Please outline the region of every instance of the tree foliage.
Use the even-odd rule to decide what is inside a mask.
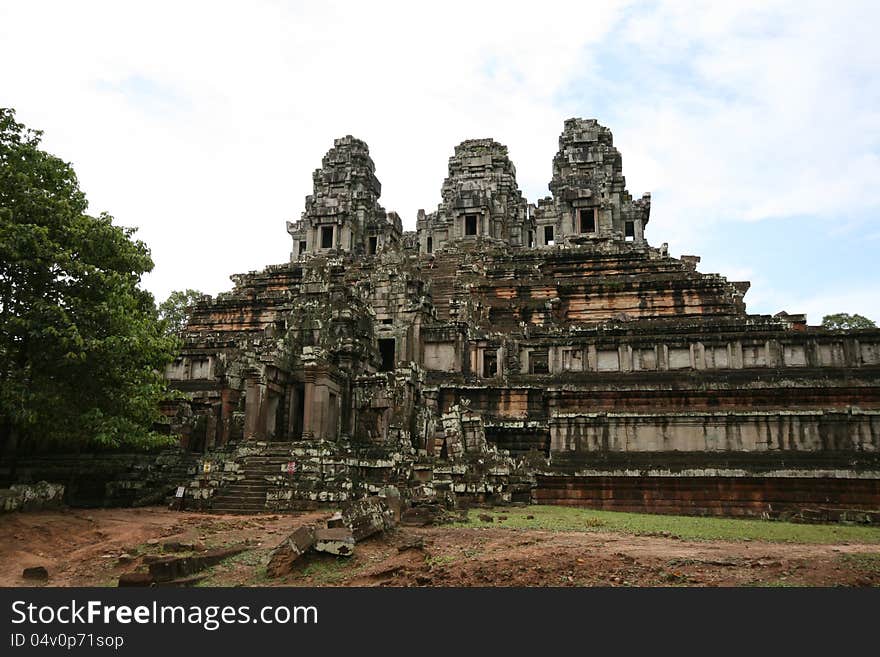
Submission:
[[[31,130],[16,122],[14,110],[0,108],[0,433],[3,444],[56,444],[149,445],[160,438],[150,428],[159,415],[158,404],[166,392],[161,372],[173,356],[176,341],[163,333],[152,295],[139,287],[142,275],[154,267],[147,246],[131,237],[135,230],[114,225],[111,215],[88,216],[86,198],[70,165],[40,149],[41,132]]]
[[[187,324],[189,309],[205,294],[197,290],[187,289],[172,291],[166,300],[159,304],[159,316],[166,332],[172,335],[179,336]]]
[[[834,330],[860,329],[869,328],[876,328],[875,322],[861,315],[857,314],[838,313],[824,316],[822,322],[822,327],[827,329]]]

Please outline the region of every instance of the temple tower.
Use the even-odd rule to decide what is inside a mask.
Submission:
[[[378,202],[382,187],[375,174],[375,166],[365,142],[349,135],[334,141],[334,145],[322,159],[322,166],[313,173],[313,194],[306,197],[306,207],[299,222],[287,222],[287,230],[294,242],[290,261],[298,261],[310,255],[346,252],[362,255],[375,255],[380,249],[396,247],[399,242],[402,228],[399,216],[393,212],[387,213]]]
[[[431,253],[454,241],[493,243],[515,247],[528,246],[530,228],[526,203],[517,185],[515,168],[508,156],[508,148],[491,139],[475,139],[464,141],[455,147],[454,155],[450,157],[448,173],[441,190],[442,200],[436,212],[426,214],[420,209],[417,224],[420,253]]]
[[[586,243],[596,240],[620,240],[643,244],[645,227],[649,219],[651,200],[650,193],[635,201],[625,187],[625,179],[622,172],[622,156],[614,146],[612,132],[594,119],[573,118],[565,122],[563,132],[559,139],[559,150],[553,159],[553,176],[549,185],[552,196],[539,201],[533,212],[536,228],[536,246],[551,246],[559,244]]]

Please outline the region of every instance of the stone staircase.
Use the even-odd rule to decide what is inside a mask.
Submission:
[[[436,310],[438,320],[446,321],[450,319],[449,303],[455,292],[454,286],[456,273],[463,260],[461,254],[444,252],[442,256],[437,258],[432,269],[426,272],[431,281],[431,292],[433,304]]]
[[[211,505],[211,511],[217,513],[244,514],[252,514],[270,511],[266,505],[270,485],[269,478],[283,473],[286,465],[291,459],[288,448],[269,449],[265,454],[245,456],[243,460],[243,470],[244,478],[227,485],[214,494]]]

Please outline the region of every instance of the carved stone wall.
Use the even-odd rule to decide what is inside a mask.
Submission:
[[[673,257],[645,241],[651,196],[634,200],[626,189],[621,156],[609,130],[594,120],[572,119],[564,124],[548,196],[531,207],[521,195],[507,149],[491,139],[467,140],[455,148],[436,212],[419,212],[416,233],[401,233],[399,219],[379,206],[380,186],[365,143],[349,136],[336,141],[317,172],[301,221],[287,226],[295,245],[291,263],[235,277],[233,292],[200,302],[192,312],[181,357],[167,371],[172,384],[189,395],[188,402],[167,405],[168,421],[185,436],[184,445],[227,465],[191,480],[191,502],[230,509],[257,486],[261,508],[280,509],[345,499],[395,486],[405,495],[456,493],[477,501],[536,500],[614,508],[698,513],[777,514],[793,506],[826,503],[851,508],[880,505],[880,330],[830,331],[808,325],[805,316],[783,312],[773,316],[747,314],[744,298],[750,284],[698,271],[698,256]]]

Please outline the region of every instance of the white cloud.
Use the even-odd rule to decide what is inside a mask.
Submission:
[[[850,289],[836,291],[828,290],[822,290],[812,294],[806,294],[800,298],[787,302],[784,307],[791,309],[790,312],[797,312],[806,313],[810,324],[819,325],[825,315],[840,313],[859,314],[871,319],[880,326],[880,284],[868,284]]]
[[[334,138],[349,133],[367,140],[383,187],[382,204],[413,226],[417,208],[434,208],[453,146],[465,138],[490,136],[508,145],[522,187],[532,201],[545,194],[562,121],[572,115],[594,116],[613,129],[631,192],[655,192],[649,239],[669,242],[673,252],[699,252],[701,232],[717,218],[761,219],[809,211],[850,215],[880,207],[880,82],[875,81],[879,51],[872,33],[878,13],[871,5],[812,6],[801,3],[748,4],[509,3],[210,3],[22,2],[0,4],[0,104],[18,108],[20,121],[45,130],[45,147],[73,163],[95,211],[108,210],[123,224],[139,226],[158,266],[146,283],[161,298],[174,288],[195,287],[213,293],[229,287],[228,275],[285,260],[290,247],[283,222],[299,217],[315,169]],[[630,64],[625,72],[607,64],[611,55]]]
[[[448,158],[457,142],[473,136],[493,136],[509,145],[516,164],[531,162],[546,187],[556,139],[564,117],[552,103],[552,95],[579,64],[582,46],[605,35],[616,13],[616,4],[591,7],[546,3],[537,11],[527,3],[447,3],[430,7],[407,3],[235,4],[158,2],[136,8],[128,3],[19,3],[0,6],[0,61],[17,62],[0,70],[0,104],[17,107],[20,121],[45,130],[44,147],[73,162],[95,211],[108,210],[123,224],[140,226],[139,236],[152,247],[157,269],[147,282],[160,298],[174,288],[197,287],[213,293],[229,286],[227,275],[284,260],[290,250],[284,220],[298,217],[311,186],[311,173],[336,137],[351,133],[368,141],[383,188],[382,204],[401,213],[406,225],[413,226],[417,208],[436,206]],[[563,14],[579,28],[571,34],[559,20]],[[537,178],[526,165],[524,178]]]
[[[657,192],[651,236],[660,233],[672,243],[699,241],[695,226],[710,227],[716,219],[758,220],[801,215],[829,215],[829,228],[846,216],[880,212],[880,79],[876,78],[880,54],[873,31],[880,14],[875,4],[851,3],[832,8],[826,3],[716,3],[711,10],[699,3],[661,3],[653,13],[635,14],[621,32],[629,41],[633,56],[645,61],[645,83],[634,90],[639,101],[621,112],[615,133],[629,163],[628,181],[633,187],[650,186]]]

